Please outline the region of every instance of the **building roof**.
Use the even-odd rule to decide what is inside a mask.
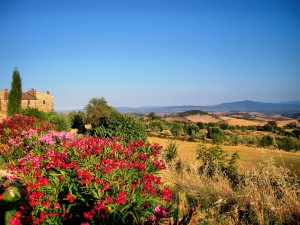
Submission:
[[[23,93],[22,94],[22,100],[37,100],[37,98],[29,93],[27,92]],[[9,92],[5,92],[7,93],[4,93],[4,100],[8,100],[9,96]]]
[[[29,93],[27,91],[26,93],[22,93],[22,100],[37,100],[37,98]]]

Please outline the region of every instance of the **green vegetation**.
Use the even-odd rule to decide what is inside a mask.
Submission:
[[[21,112],[22,108],[21,109],[22,93],[22,84],[20,75],[18,70],[16,69],[14,69],[13,74],[13,79],[11,85],[11,89],[9,95],[7,108],[7,112],[8,116],[15,114],[19,114]]]
[[[179,116],[183,117],[193,115],[206,115],[209,113],[199,110],[188,110],[190,111],[181,112],[183,113],[178,113]]]
[[[56,125],[59,131],[69,131],[71,128],[71,122],[67,116],[66,115],[54,112],[51,112],[49,116],[48,121],[53,124]]]
[[[48,120],[49,116],[49,114],[45,112],[41,111],[36,108],[25,108],[27,109],[22,109],[21,113],[22,115],[33,116],[37,118],[39,118],[45,120],[45,121]]]
[[[106,100],[102,97],[103,98],[92,98],[89,102],[85,107],[86,117],[86,123],[90,123],[92,126],[94,128],[100,125],[99,117],[100,119],[100,117],[110,113],[115,112],[115,111],[112,107],[108,105]]]
[[[146,128],[143,121],[136,117],[132,115],[117,113],[119,112],[112,112],[112,113],[102,116],[99,119],[99,123],[100,125],[94,128],[93,127],[92,135],[96,137],[104,137],[108,138],[121,137],[128,143],[133,140],[146,140],[147,138]]]
[[[177,152],[178,146],[175,141],[169,141],[166,147],[163,151],[162,153],[162,157],[166,162],[167,163],[171,162],[174,158],[176,158],[178,154]]]

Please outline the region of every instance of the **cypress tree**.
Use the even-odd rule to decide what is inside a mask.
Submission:
[[[15,68],[13,72],[13,79],[11,85],[11,89],[9,95],[7,108],[7,112],[8,116],[15,114],[17,114],[21,112],[22,90],[22,85],[20,76],[19,71]]]

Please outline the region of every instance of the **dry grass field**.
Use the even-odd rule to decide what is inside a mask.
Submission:
[[[233,185],[227,177],[218,172],[215,176],[208,176],[205,174],[200,174],[198,169],[201,164],[196,159],[196,153],[199,142],[176,141],[178,148],[178,157],[182,162],[181,170],[176,170],[176,165],[177,159],[168,164],[167,169],[161,174],[164,184],[171,188],[177,197],[180,214],[181,218],[189,212],[191,208],[195,210],[193,215],[189,224],[193,225],[204,224],[219,224],[223,225],[248,224],[300,224],[300,213],[299,184],[290,182],[292,178],[286,167],[300,176],[300,153],[286,152],[268,149],[239,146],[221,146],[229,155],[237,151],[241,157],[238,163],[240,174],[243,174],[245,183],[237,186]],[[155,137],[149,137],[148,140],[152,143],[157,143],[165,147],[169,140]]]
[[[216,123],[221,121],[223,120],[214,117],[210,115],[189,115],[191,116],[186,116],[185,118],[190,121],[195,122],[210,123]]]
[[[243,146],[221,146],[229,154],[231,154],[238,151],[240,158],[238,163],[240,170],[247,170],[258,167],[260,163],[262,163],[267,160],[272,159],[275,161],[276,165],[287,167],[289,169],[300,177],[300,152],[289,152],[277,150],[268,149],[264,148],[258,148]],[[197,147],[199,146],[200,142],[191,142],[175,140],[178,147],[178,158],[185,162],[193,162],[197,163],[196,156]],[[155,137],[148,137],[149,143],[157,143],[164,147],[167,147],[168,140],[166,139]]]
[[[217,112],[213,114],[220,116],[217,118],[211,115],[191,115],[180,119],[180,117],[172,120],[181,121],[185,121],[187,120],[193,122],[212,123],[225,122],[229,125],[236,126],[261,126],[265,125],[268,121],[276,121],[278,126],[282,127],[290,123],[295,123],[299,125],[297,126],[300,126],[300,122],[296,119],[292,119],[288,117],[277,114],[275,115],[265,115],[253,112],[254,113],[247,113],[247,115],[251,116],[251,119],[245,119],[240,115],[227,113],[225,112]],[[169,117],[168,119],[170,121],[171,121]]]

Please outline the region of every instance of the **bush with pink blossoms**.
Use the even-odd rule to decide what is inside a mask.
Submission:
[[[170,199],[172,195],[171,191],[162,185],[160,177],[155,174],[166,167],[157,157],[162,147],[153,145],[143,141],[138,141],[127,144],[120,137],[112,140],[83,137],[77,139],[67,133],[56,133],[51,131],[37,139],[33,134],[30,138],[36,140],[31,142],[30,151],[23,157],[14,162],[10,171],[15,174],[22,186],[22,202],[16,214],[11,220],[11,224],[144,224],[155,224],[167,216]],[[163,210],[158,213],[158,206]]]
[[[56,126],[52,124],[41,119],[37,118],[33,116],[29,116],[23,115],[15,114],[3,120],[0,124],[0,142],[2,143],[6,143],[9,139],[18,137],[20,135],[24,132],[28,131],[31,129],[36,130],[38,134],[44,133],[49,131],[50,130],[57,130]]]

